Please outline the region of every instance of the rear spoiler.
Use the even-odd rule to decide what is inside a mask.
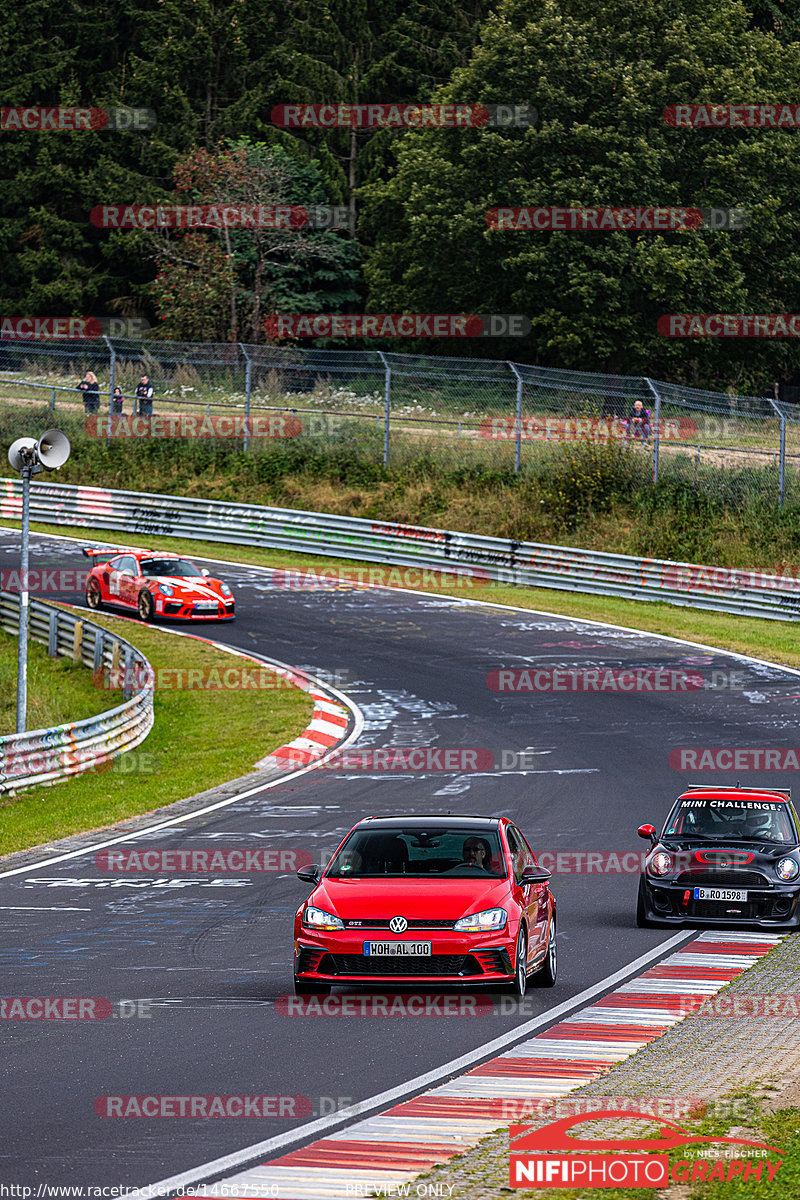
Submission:
[[[710,784],[691,784],[684,788],[684,793],[698,791],[710,791],[732,793],[767,792],[771,792],[784,795],[787,800],[791,801],[791,788],[782,788],[769,786],[757,787],[744,787],[728,785],[722,786]]]
[[[119,554],[138,554],[142,552],[125,547],[106,547],[102,548],[92,547],[84,547],[82,551],[83,555],[89,558],[100,558],[107,559]]]

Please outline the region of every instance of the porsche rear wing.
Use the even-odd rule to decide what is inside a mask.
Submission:
[[[696,791],[711,791],[729,793],[766,792],[772,792],[784,795],[787,800],[791,801],[791,788],[784,788],[767,786],[761,787],[744,787],[728,785],[722,786],[707,784],[689,784],[684,789],[684,793]]]
[[[83,555],[89,558],[97,558],[108,559],[119,554],[138,554],[142,552],[126,547],[106,547],[102,548],[92,547],[84,547],[82,551]]]

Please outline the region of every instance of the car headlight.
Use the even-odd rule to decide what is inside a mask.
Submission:
[[[220,585],[220,589],[223,595],[227,596],[231,596],[232,592],[230,588],[226,583],[222,582]]]
[[[661,876],[668,874],[673,868],[673,861],[671,855],[665,852],[658,852],[653,857],[648,864],[648,868],[651,873]]]
[[[777,863],[776,870],[777,875],[781,880],[788,881],[793,879],[797,876],[800,869],[797,862],[790,858],[783,858]]]
[[[321,930],[340,930],[344,929],[343,921],[338,917],[324,910],[313,906],[309,906],[304,910],[302,918],[302,924],[306,927]]]
[[[506,924],[507,914],[503,908],[493,908],[469,915],[455,922],[453,931],[470,932],[479,932],[500,929]]]
[[[174,592],[174,588],[170,585],[166,584],[159,584],[159,591],[164,595],[169,597],[173,596]]]

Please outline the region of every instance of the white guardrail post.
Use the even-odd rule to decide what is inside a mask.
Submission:
[[[111,634],[82,617],[33,599],[30,603],[30,637],[48,646],[49,655],[73,656],[76,627],[81,627],[80,657],[87,667],[117,688],[122,683],[124,700],[121,705],[92,717],[54,727],[0,737],[0,794],[11,793],[26,787],[54,783],[106,764],[112,759],[136,747],[148,736],[153,724],[154,675],[149,661],[126,640]],[[19,631],[20,597],[17,593],[0,592],[0,624],[9,634]],[[112,676],[120,657],[120,648],[125,652],[126,676],[117,682]]]
[[[51,483],[31,484],[31,520],[86,530],[116,530],[151,540],[153,535],[260,547],[406,566],[474,579],[473,587],[488,578],[517,585],[661,602],[781,620],[800,620],[800,588],[793,576],[698,565],[534,543],[322,513]],[[0,518],[18,520],[21,512],[21,483],[15,478],[0,480]]]

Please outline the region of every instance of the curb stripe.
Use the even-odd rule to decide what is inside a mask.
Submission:
[[[261,1165],[226,1177],[224,1183],[238,1187],[240,1195],[266,1187],[277,1200],[333,1200],[353,1194],[353,1184],[411,1183],[429,1166],[443,1162],[471,1147],[489,1133],[518,1120],[519,1105],[563,1097],[599,1077],[678,1024],[704,1001],[774,948],[785,936],[713,934],[704,933],[660,964],[537,1035],[448,1082],[301,1148],[284,1154]],[[413,1142],[406,1122],[413,1119]]]

